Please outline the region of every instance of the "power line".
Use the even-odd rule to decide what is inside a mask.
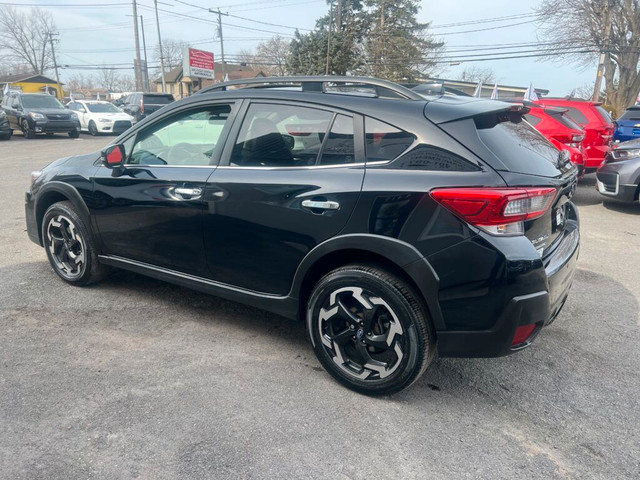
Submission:
[[[527,14],[518,14],[506,16],[487,18],[462,22],[453,23],[437,25],[432,25],[429,27],[433,29],[440,28],[446,28],[458,26],[470,25],[486,23],[492,23],[496,22],[526,18],[539,15],[535,13],[529,13]]]

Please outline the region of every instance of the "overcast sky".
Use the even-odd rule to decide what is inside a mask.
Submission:
[[[220,42],[214,38],[217,16],[197,7],[218,8],[235,16],[223,17],[223,32],[225,40],[225,54],[228,62],[242,49],[250,49],[277,33],[289,39],[297,26],[302,33],[314,27],[316,19],[327,12],[326,0],[221,0],[217,3],[198,0],[184,0],[191,6],[172,0],[161,0],[158,8],[174,14],[160,12],[160,26],[163,39],[185,40],[195,47],[214,51],[217,61],[220,51]],[[15,0],[11,2],[0,0],[0,4],[11,3],[25,5],[43,5],[43,9],[51,11],[60,34],[57,50],[58,63],[64,65],[87,65],[120,64],[125,68],[134,56],[133,28],[131,0]],[[487,53],[486,51],[468,51],[473,48],[484,48],[488,45],[541,42],[533,17],[521,16],[532,13],[539,1],[492,0],[488,3],[472,0],[444,1],[424,0],[418,20],[432,23],[434,36],[446,42],[448,58]],[[535,87],[549,89],[553,95],[567,95],[572,88],[594,83],[597,59],[586,69],[551,61],[542,62],[533,58],[466,62],[456,66],[447,66],[441,78],[458,78],[465,67],[474,66],[493,69],[500,83],[525,87],[532,81]],[[158,42],[152,0],[138,0],[138,14],[144,17],[147,46],[151,65],[152,51]],[[450,25],[506,16],[517,17],[500,21],[461,25]],[[61,70],[61,80],[67,79],[72,70]],[[518,50],[532,50],[536,47],[523,46]],[[79,5],[70,8],[63,5]],[[133,70],[121,70],[131,74]],[[178,18],[175,14],[187,15]]]

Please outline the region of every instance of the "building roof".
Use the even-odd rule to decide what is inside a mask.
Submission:
[[[55,80],[40,74],[29,73],[27,74],[19,74],[3,76],[0,76],[0,83],[37,83],[56,84]],[[60,85],[63,85],[62,81]]]

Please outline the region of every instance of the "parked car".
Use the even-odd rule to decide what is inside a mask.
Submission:
[[[154,112],[175,101],[172,94],[156,93],[151,93],[135,92],[127,96],[121,103],[120,108],[126,113],[132,116],[135,122],[137,122]]]
[[[11,138],[13,131],[10,126],[9,121],[4,110],[0,110],[0,140],[8,140]]]
[[[55,97],[45,94],[29,94],[16,91],[12,91],[3,98],[1,106],[9,120],[10,128],[22,130],[24,136],[28,139],[34,138],[38,134],[44,133],[50,135],[61,132],[66,132],[72,138],[78,138],[80,133],[80,124],[76,115],[65,108]]]
[[[615,126],[614,141],[623,142],[640,138],[640,105],[636,105],[628,108],[614,123]]]
[[[604,157],[608,150],[613,137],[614,129],[612,120],[608,112],[603,108],[599,102],[594,102],[586,100],[561,98],[546,98],[546,97],[537,102],[545,106],[553,106],[567,109],[568,114],[579,126],[585,130],[585,138],[583,142],[585,152],[587,156],[585,162],[585,172],[590,173],[595,172],[604,159]]]
[[[579,171],[579,176],[584,176],[585,160],[586,156],[583,144],[585,137],[585,131],[571,119],[567,113],[567,109],[556,107],[544,107],[533,102],[524,102],[524,105],[531,110],[524,117],[528,122],[548,139],[560,150],[567,150],[571,156],[571,160],[577,167]]]
[[[613,145],[611,150],[607,154],[604,162],[597,171],[597,180],[596,189],[603,195],[609,198],[626,202],[635,202],[639,201],[640,187],[640,138],[637,139]]]
[[[387,81],[354,77],[288,77],[239,80],[215,85],[179,101],[135,125],[102,151],[58,160],[33,175],[26,197],[26,222],[29,239],[44,247],[53,269],[65,282],[80,286],[100,281],[112,266],[130,270],[304,321],[318,360],[337,381],[361,393],[376,395],[400,391],[419,379],[437,352],[444,357],[492,357],[511,354],[529,346],[542,329],[557,317],[567,297],[574,274],[580,238],[577,208],[571,200],[577,184],[577,167],[522,118],[522,106],[467,97],[444,97],[429,101],[413,91]]]
[[[80,121],[81,127],[81,131],[87,131],[94,136],[100,133],[110,133],[121,134],[133,125],[133,117],[127,114],[109,102],[103,101],[87,100],[71,101],[66,107],[76,113]]]

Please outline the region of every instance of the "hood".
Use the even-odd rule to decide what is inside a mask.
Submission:
[[[616,148],[617,150],[624,149],[636,149],[640,148],[640,138],[632,140],[625,142],[624,142],[617,144]]]
[[[69,115],[74,112],[71,112],[70,110],[63,108],[62,109],[58,108],[25,108],[24,111],[26,113],[34,112],[35,113],[48,114]]]

